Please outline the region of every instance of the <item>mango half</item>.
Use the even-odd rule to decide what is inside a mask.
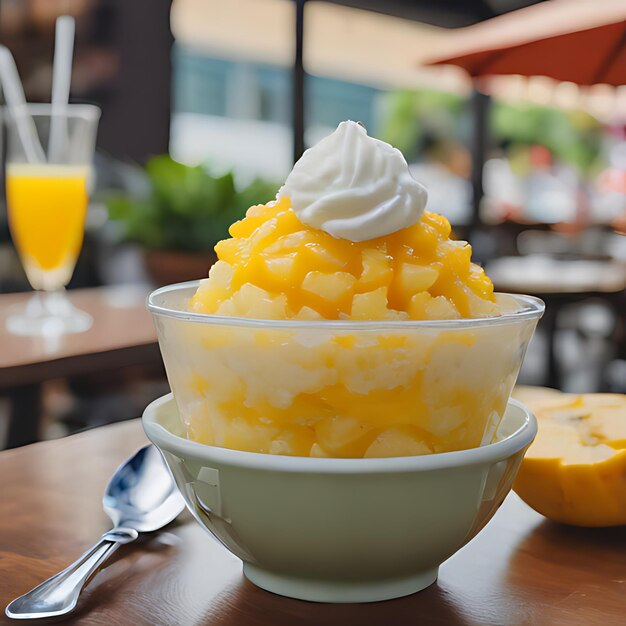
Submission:
[[[600,527],[626,524],[626,394],[564,394],[556,392],[543,394],[522,392],[515,395],[527,404],[537,417],[539,425],[538,436],[526,453],[513,488],[525,502],[539,513],[556,521],[577,526]]]

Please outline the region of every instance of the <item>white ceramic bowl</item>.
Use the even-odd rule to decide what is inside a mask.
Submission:
[[[243,560],[245,576],[260,587],[281,595],[318,602],[367,602],[395,598],[416,592],[436,581],[439,565],[467,543],[490,520],[510,489],[525,451],[536,435],[536,420],[521,403],[511,400],[499,429],[497,442],[482,447],[425,456],[366,459],[334,459],[267,455],[210,446],[186,440],[176,404],[170,394],[148,405],[142,419],[147,436],[161,450],[193,516],[231,552]]]

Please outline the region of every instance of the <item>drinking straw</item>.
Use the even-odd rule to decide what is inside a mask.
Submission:
[[[0,80],[2,84],[5,100],[16,126],[18,135],[22,144],[27,161],[31,163],[40,163],[45,162],[45,156],[38,137],[36,128],[32,118],[29,114],[23,89],[13,57],[9,49],[0,44]]]
[[[74,17],[65,15],[57,18],[55,28],[55,44],[53,68],[50,129],[48,147],[48,158],[50,162],[56,162],[63,158],[65,146],[67,139],[67,106],[69,102],[75,27]]]

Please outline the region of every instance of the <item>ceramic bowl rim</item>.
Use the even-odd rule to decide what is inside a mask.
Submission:
[[[184,459],[188,457],[202,458],[221,464],[260,471],[271,471],[291,473],[326,474],[359,474],[400,473],[450,469],[496,462],[509,458],[532,443],[537,433],[537,422],[535,416],[520,402],[511,398],[507,404],[523,412],[523,425],[500,441],[471,449],[420,456],[363,459],[321,458],[274,455],[234,450],[195,442],[171,433],[157,421],[158,410],[169,403],[176,407],[173,394],[169,393],[151,402],[142,413],[142,424],[146,435],[161,450],[174,453]]]

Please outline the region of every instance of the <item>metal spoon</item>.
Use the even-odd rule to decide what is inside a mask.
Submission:
[[[104,510],[113,522],[114,528],[102,535],[98,543],[70,566],[10,603],[5,610],[7,616],[14,619],[32,619],[63,615],[73,610],[84,586],[105,560],[121,545],[135,540],[140,532],[151,532],[159,529],[175,519],[184,508],[184,503],[158,450],[151,444],[140,450],[116,470],[107,487],[103,499]]]

